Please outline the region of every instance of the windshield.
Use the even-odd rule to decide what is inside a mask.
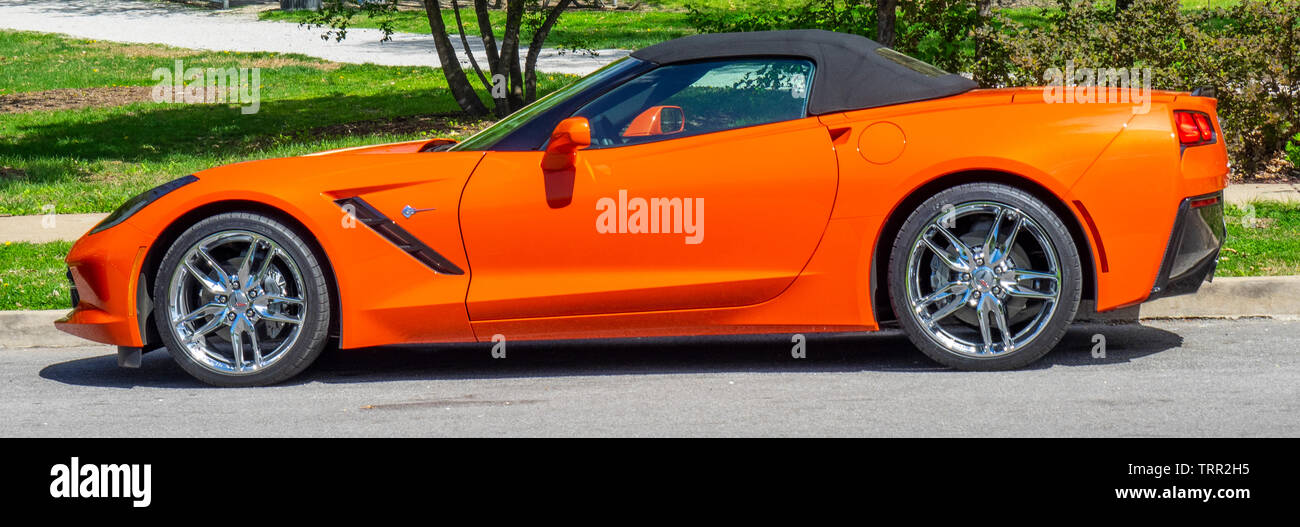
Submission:
[[[599,84],[607,78],[619,76],[626,69],[635,65],[638,61],[624,57],[609,64],[565,87],[555,91],[525,107],[509,115],[495,124],[448,149],[454,151],[464,151],[485,150],[524,125],[540,114],[593,86]]]

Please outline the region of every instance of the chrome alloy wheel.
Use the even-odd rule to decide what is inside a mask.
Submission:
[[[283,248],[265,236],[244,230],[230,230],[215,233],[200,240],[188,249],[173,272],[168,285],[168,326],[186,354],[202,367],[224,375],[245,375],[255,373],[279,361],[300,337],[305,313],[304,282],[297,264]]]
[[[1041,225],[1021,210],[1007,204],[991,201],[975,201],[960,204],[931,218],[911,245],[906,268],[906,300],[914,320],[926,335],[938,345],[956,354],[977,359],[1004,356],[1022,348],[1035,339],[1049,323],[1060,301],[1062,278],[1057,250]]]

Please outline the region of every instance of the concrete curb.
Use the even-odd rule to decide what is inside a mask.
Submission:
[[[1300,276],[1277,276],[1273,277],[1218,277],[1211,283],[1203,283],[1198,293],[1193,295],[1164,298],[1141,305],[1141,318],[1245,317],[1300,317]]]
[[[55,329],[53,322],[69,313],[67,309],[55,310],[23,311],[0,311],[0,349],[43,347],[75,347],[93,345],[93,343]]]
[[[1197,294],[1160,299],[1134,307],[1106,313],[1095,313],[1091,303],[1082,304],[1075,322],[1095,322],[1118,323],[1155,319],[1246,318],[1262,317],[1292,320],[1300,318],[1300,276],[1280,276],[1276,277],[1221,277],[1210,283],[1203,284]],[[87,346],[92,343],[54,329],[53,322],[66,314],[68,310],[49,310],[45,311],[0,311],[0,349],[46,347],[54,348]]]

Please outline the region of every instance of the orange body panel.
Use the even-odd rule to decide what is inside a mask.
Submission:
[[[199,180],[167,194],[118,226],[81,238],[67,258],[82,301],[58,327],[88,339],[125,346],[144,346],[141,274],[168,249],[161,241],[196,219],[191,211],[272,209],[302,226],[317,243],[336,281],[340,343],[347,348],[388,344],[487,340],[499,333],[513,339],[655,336],[659,335],[873,330],[879,327],[871,295],[876,248],[890,219],[911,212],[902,206],[936,181],[957,174],[991,174],[1042,191],[1078,226],[1095,271],[1097,309],[1108,310],[1145,301],[1153,286],[1181,199],[1223,189],[1227,173],[1224,142],[1182,150],[1172,132],[1172,109],[1189,109],[1214,114],[1213,99],[1158,92],[1147,114],[1135,114],[1128,104],[1044,104],[1039,90],[976,90],[948,98],[829,115],[623,147],[577,150],[572,169],[542,170],[542,152],[420,152],[423,141],[232,165],[197,173]],[[359,197],[466,272],[459,275],[437,273],[346,213],[334,200]],[[702,212],[702,222],[692,232],[691,219]]]

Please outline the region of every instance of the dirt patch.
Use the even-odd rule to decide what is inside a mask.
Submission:
[[[26,178],[27,176],[26,172],[20,169],[7,166],[0,166],[0,180],[21,180]]]
[[[0,114],[75,109],[93,107],[110,107],[139,102],[151,101],[151,87],[111,87],[63,89],[0,95]]]

